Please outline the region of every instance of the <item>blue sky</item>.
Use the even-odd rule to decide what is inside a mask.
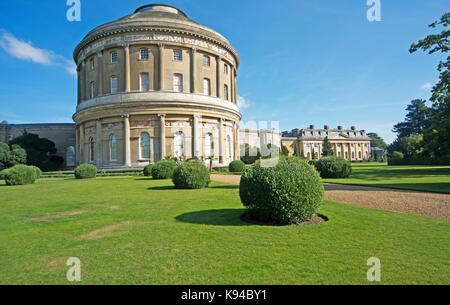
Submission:
[[[190,18],[223,34],[240,54],[241,63],[238,73],[238,92],[242,105],[243,121],[279,121],[281,131],[299,127],[331,125],[356,126],[369,132],[377,132],[390,143],[396,137],[391,131],[393,125],[404,118],[406,105],[414,98],[430,98],[430,86],[439,79],[436,67],[442,55],[412,54],[407,51],[412,42],[422,38],[432,31],[426,26],[450,9],[448,0],[381,0],[382,22],[369,22],[366,17],[368,7],[365,0],[334,1],[286,0],[275,1],[233,0],[224,1],[208,0],[188,0],[158,1],[175,6],[186,12]],[[139,0],[81,0],[82,10],[81,22],[68,22],[66,0],[47,0],[43,1],[15,0],[0,2],[0,119],[15,123],[70,122],[76,106],[76,79],[73,73],[72,52],[77,43],[94,27],[131,13],[139,6],[150,2]]]

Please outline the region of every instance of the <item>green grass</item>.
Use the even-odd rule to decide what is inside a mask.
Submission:
[[[446,193],[450,193],[450,166],[388,166],[382,163],[352,163],[353,173],[348,179],[324,179],[325,182],[348,184],[352,184],[393,188],[424,191]]]
[[[161,181],[132,177],[115,177],[90,180],[58,179],[44,179],[33,185],[13,187],[0,186],[0,284],[67,284],[65,263],[69,257],[80,257],[82,266],[82,284],[366,284],[367,258],[378,257],[382,265],[382,284],[450,284],[449,240],[450,222],[364,208],[330,202],[326,202],[321,212],[329,218],[328,222],[317,225],[300,227],[268,227],[248,224],[241,221],[240,216],[244,211],[239,199],[237,186],[212,182],[211,188],[202,190],[174,190],[170,181]],[[74,216],[56,217],[72,211],[85,212]],[[36,218],[49,217],[46,222]]]

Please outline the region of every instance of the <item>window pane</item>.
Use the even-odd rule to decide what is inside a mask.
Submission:
[[[226,84],[224,87],[224,99],[228,100],[228,87]]]
[[[141,159],[145,160],[149,160],[150,158],[150,137],[148,133],[143,133],[142,132],[140,141],[141,147]]]
[[[143,60],[148,60],[149,58],[149,53],[148,49],[141,49],[140,52],[140,59]]]
[[[209,79],[204,79],[203,82],[203,89],[204,95],[210,95],[210,83]]]
[[[112,135],[110,138],[110,161],[117,161],[117,139],[115,135]]]
[[[116,63],[118,60],[118,56],[117,52],[112,52],[111,55],[111,61],[112,63]]]
[[[206,66],[210,66],[210,57],[208,56],[204,56],[203,59],[203,65]]]
[[[181,74],[175,74],[173,78],[173,91],[176,92],[182,92],[183,90],[183,79]]]
[[[94,162],[94,157],[95,151],[94,144],[94,140],[91,138],[89,142],[90,142],[90,146],[89,157],[90,162]]]
[[[207,134],[205,137],[205,158],[208,158],[214,155],[213,150],[212,143],[213,145],[212,134]]]
[[[118,78],[116,77],[112,77],[111,80],[111,93],[114,94],[118,92]]]
[[[140,90],[143,91],[149,91],[149,74],[147,73],[143,73],[141,74],[140,75]]]
[[[182,61],[182,52],[179,50],[175,50],[173,51],[174,61]]]
[[[95,83],[93,82],[91,82],[90,89],[90,98],[94,98],[95,96]]]
[[[184,135],[182,132],[178,132],[175,136],[174,143],[174,157],[178,158],[184,156]]]

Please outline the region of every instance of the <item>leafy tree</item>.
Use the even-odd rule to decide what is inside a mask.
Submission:
[[[18,145],[13,145],[12,144],[11,149],[8,144],[0,142],[0,168],[8,168],[18,164],[26,164],[27,159],[27,155],[25,150]]]
[[[383,138],[382,138],[376,133],[368,133],[367,135],[371,140],[371,147],[375,147],[385,149],[387,149],[387,145],[388,146],[385,142]]]
[[[49,140],[44,138],[40,138],[38,135],[29,133],[25,130],[23,135],[10,141],[10,146],[18,145],[26,150],[27,158],[27,164],[36,166],[45,171],[55,170],[59,169],[65,161],[60,157],[55,155],[57,151],[55,143]]]
[[[445,157],[450,156],[450,70],[450,56],[444,61],[440,61],[438,68],[440,74],[438,83],[432,88],[432,96],[430,99],[433,103],[431,113],[430,127],[424,131],[424,136],[425,150],[428,155],[432,157]],[[450,25],[450,12],[447,12],[437,21],[428,26],[433,29],[440,25],[444,28],[440,33],[428,35],[427,37],[411,45],[410,54],[420,50],[433,54],[439,52],[444,54],[448,53],[450,46],[449,40],[450,30],[445,29]]]
[[[10,149],[8,144],[0,142],[0,168],[6,168],[8,163]]]
[[[392,154],[392,159],[402,159],[404,158],[404,154],[402,152],[394,151]]]
[[[423,155],[423,135],[416,135],[418,136],[405,137],[396,139],[388,148],[389,155],[392,157],[395,151],[402,153],[405,158],[417,158]]]
[[[261,158],[261,153],[259,148],[253,147],[252,147],[248,144],[244,144],[242,145],[241,146],[241,161],[248,165],[254,163]]]
[[[426,106],[426,101],[424,100],[417,99],[412,101],[406,108],[407,114],[404,122],[399,123],[394,126],[394,132],[397,133],[399,138],[403,137],[407,137],[415,135],[423,134],[424,130],[430,126],[430,117],[431,109]]]
[[[329,156],[333,156],[334,154],[334,152],[331,144],[327,136],[324,140],[323,143],[322,156],[324,157]]]
[[[287,156],[285,157],[289,156],[289,151],[287,147],[283,145],[282,144],[281,151],[281,155],[283,156]]]

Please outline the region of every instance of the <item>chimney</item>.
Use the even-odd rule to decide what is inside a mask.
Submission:
[[[325,125],[324,128],[325,130],[329,130],[329,125]]]
[[[356,131],[356,127],[354,126],[352,126],[351,129],[352,131]]]
[[[313,129],[314,131],[315,127],[314,125],[310,125],[310,129]]]
[[[343,130],[343,126],[338,126],[338,130],[341,131]]]

